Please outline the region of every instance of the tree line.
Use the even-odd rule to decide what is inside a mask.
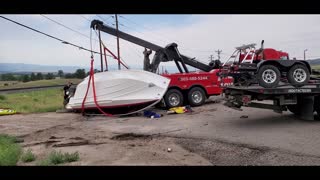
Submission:
[[[87,76],[89,72],[86,73],[85,69],[78,69],[73,73],[65,73],[61,70],[60,70],[56,73],[39,73],[41,72],[36,73],[32,72],[29,76],[29,74],[22,74],[24,75],[19,74],[9,73],[3,74],[0,76],[0,80],[3,81],[19,81],[26,82],[39,80],[48,79],[46,80],[54,79],[57,77],[69,79],[74,78],[82,79],[86,77]]]

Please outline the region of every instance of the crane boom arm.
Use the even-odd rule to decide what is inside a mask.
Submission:
[[[174,43],[170,44],[166,47],[165,48],[139,38],[126,33],[121,31],[117,31],[117,30],[109,26],[103,24],[103,22],[98,20],[93,20],[91,23],[91,28],[99,30],[112,35],[117,36],[122,39],[126,40],[130,42],[141,46],[157,52],[161,51],[165,52],[166,56],[166,61],[175,60],[175,61],[179,61],[186,64],[204,71],[208,72],[213,69],[213,67],[205,64],[194,59],[195,58],[190,58],[184,55],[180,55],[176,47],[177,45]]]

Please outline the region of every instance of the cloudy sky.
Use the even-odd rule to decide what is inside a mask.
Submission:
[[[195,57],[199,60],[207,63],[210,55],[217,57],[215,50],[219,49],[222,50],[221,59],[224,60],[230,56],[236,46],[251,43],[257,43],[259,48],[261,40],[265,40],[265,47],[269,47],[288,52],[291,58],[295,57],[299,59],[303,59],[303,53],[304,49],[308,49],[307,54],[307,59],[320,58],[320,15],[141,15],[119,14],[119,28],[123,31],[159,45],[164,46],[172,42],[176,42],[181,53],[190,57]],[[89,66],[90,60],[90,53],[60,42],[12,23],[0,18],[0,62],[23,63],[50,65],[66,65]],[[111,14],[95,15],[82,15],[44,15],[47,17],[68,27],[68,28],[59,25],[40,15],[2,15],[11,19],[72,43],[77,44],[86,48],[90,48],[90,21],[94,19],[102,20],[110,26],[114,26],[114,18]],[[143,48],[124,40],[120,40],[120,48],[121,56],[126,63],[130,66],[142,67],[143,59]],[[108,34],[102,33],[102,38],[105,44],[116,54],[116,38]],[[93,50],[99,51],[99,45],[94,31],[92,37]],[[95,54],[95,65],[99,67],[100,56]],[[115,60],[109,58],[109,64],[116,64]]]

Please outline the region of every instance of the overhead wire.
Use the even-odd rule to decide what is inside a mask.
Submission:
[[[69,27],[57,21],[42,14],[40,14],[41,16],[59,25],[70,30],[83,36],[87,38],[91,38],[90,37],[84,34]]]
[[[128,66],[126,62],[120,57],[120,59],[118,56],[118,59],[122,60],[124,64]],[[108,47],[106,46],[105,45],[101,39],[101,43],[104,47]],[[96,30],[94,30],[96,34],[97,37],[98,35],[98,34]],[[111,57],[113,57],[112,55]]]
[[[48,34],[38,30],[31,27],[18,22],[3,16],[0,16],[0,18],[2,18],[6,20],[16,24],[20,26],[24,27],[33,31],[39,33],[56,40],[62,42],[64,44],[70,45],[78,48],[81,50],[84,50],[92,53],[99,54],[101,53],[91,50],[90,50],[81,46],[75,44],[64,40]]]
[[[96,15],[96,16],[107,23],[108,23],[107,20],[113,16],[110,16],[106,19],[105,19],[99,15]]]
[[[118,16],[140,27],[142,26],[144,29],[148,29],[149,31],[150,32],[154,34],[154,35],[157,34],[158,37],[159,35],[162,39],[164,38],[170,41],[170,43],[172,39],[173,40],[179,43],[180,44],[182,44],[181,41],[179,41],[175,39],[169,38],[162,34],[158,33],[156,33],[155,34],[154,29],[149,28],[143,25],[141,25],[128,18],[121,15]],[[181,49],[193,51],[203,52],[207,51],[205,52],[212,52],[212,50],[199,50],[183,47],[185,48],[179,48]]]

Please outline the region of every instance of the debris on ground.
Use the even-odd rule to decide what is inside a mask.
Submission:
[[[193,112],[193,111],[189,105],[185,106],[177,107],[170,108],[167,112],[167,114],[181,114],[187,112]]]
[[[150,118],[159,118],[163,116],[162,114],[158,114],[152,111],[146,110],[144,112],[144,116]]]
[[[167,151],[170,152],[173,150],[170,148],[168,148]]]
[[[239,118],[248,118],[248,116],[247,115],[243,115]]]
[[[16,110],[11,109],[7,108],[0,108],[0,116],[3,115],[12,115],[17,113]]]

